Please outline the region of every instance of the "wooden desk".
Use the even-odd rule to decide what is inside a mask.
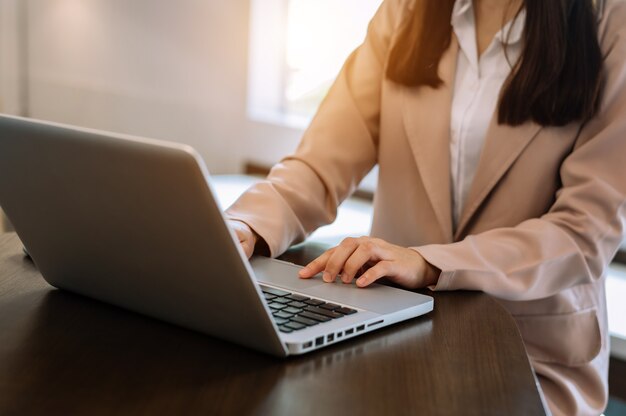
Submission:
[[[274,415],[394,415],[398,414],[525,415],[542,414],[543,410],[521,339],[513,320],[497,303],[484,294],[467,292],[435,294],[435,310],[428,315],[299,357],[278,359],[170,325],[48,286],[31,263],[22,256],[20,243],[15,234],[0,235],[0,415],[49,414],[130,415],[177,414]],[[302,262],[319,252],[319,248],[310,245],[293,251],[286,257]]]

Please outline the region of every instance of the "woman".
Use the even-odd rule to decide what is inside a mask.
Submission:
[[[386,0],[370,23],[366,40],[348,59],[295,153],[273,168],[267,180],[251,188],[227,212],[246,253],[261,252],[276,256],[323,224],[333,222],[338,204],[353,192],[360,180],[377,162],[380,168],[371,237],[349,238],[308,265],[299,276],[305,279],[323,271],[324,281],[343,280],[364,287],[384,276],[407,288],[429,287],[433,290],[479,289],[497,298],[515,318],[551,411],[557,415],[600,414],[607,402],[608,337],[603,275],[622,238],[626,201],[626,67],[626,0],[559,0]]]

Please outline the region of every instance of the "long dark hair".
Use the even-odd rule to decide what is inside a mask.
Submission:
[[[510,75],[501,91],[498,112],[498,123],[516,126],[531,120],[543,126],[562,126],[575,121],[586,122],[598,112],[601,91],[603,58],[598,39],[596,0],[524,0],[526,22],[523,37],[524,45],[520,60],[514,64]],[[417,0],[413,12],[402,25],[390,52],[386,75],[388,79],[403,85],[440,87],[442,81],[438,74],[438,66],[443,53],[450,45],[452,33],[451,16],[455,0]]]

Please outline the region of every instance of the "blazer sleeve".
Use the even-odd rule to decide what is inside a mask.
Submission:
[[[379,128],[380,98],[385,64],[391,38],[404,6],[404,0],[385,0],[370,23],[364,43],[350,55],[303,137],[295,153],[274,166],[267,178],[244,193],[225,213],[228,218],[244,222],[265,240],[273,257],[279,255],[292,244],[302,241],[308,234],[320,226],[330,223],[335,219],[338,205],[353,192],[360,181],[376,165]]]
[[[430,245],[414,248],[430,263],[442,270],[435,290],[479,290],[507,300],[529,300],[547,297],[572,286],[596,281],[602,278],[623,237],[626,217],[626,27],[622,24],[626,19],[626,3],[622,2],[609,14],[607,26],[601,27],[601,44],[605,57],[603,97],[598,115],[582,129],[573,150],[561,165],[560,174],[562,185],[550,210],[540,218],[527,220],[515,227],[495,229],[467,237],[462,241],[447,245]]]

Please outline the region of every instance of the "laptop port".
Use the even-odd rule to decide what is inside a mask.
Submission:
[[[304,349],[311,348],[312,346],[312,341],[309,341],[305,343],[304,342],[303,347]]]
[[[365,329],[365,325],[361,325],[357,327],[356,330],[358,332],[363,331]]]
[[[378,321],[367,324],[369,325],[366,326],[371,327],[377,325],[378,325],[384,322],[384,320],[380,320]]]
[[[343,335],[343,333],[339,332],[336,334],[336,338],[338,339],[342,337]]]
[[[324,337],[318,337],[317,339],[316,337],[315,344],[316,346],[320,346],[323,345],[324,341]]]
[[[349,335],[353,334],[354,330],[355,329],[349,329],[345,331],[346,336],[347,335]]]
[[[334,334],[331,334],[327,336],[327,342],[333,342],[334,340]]]

